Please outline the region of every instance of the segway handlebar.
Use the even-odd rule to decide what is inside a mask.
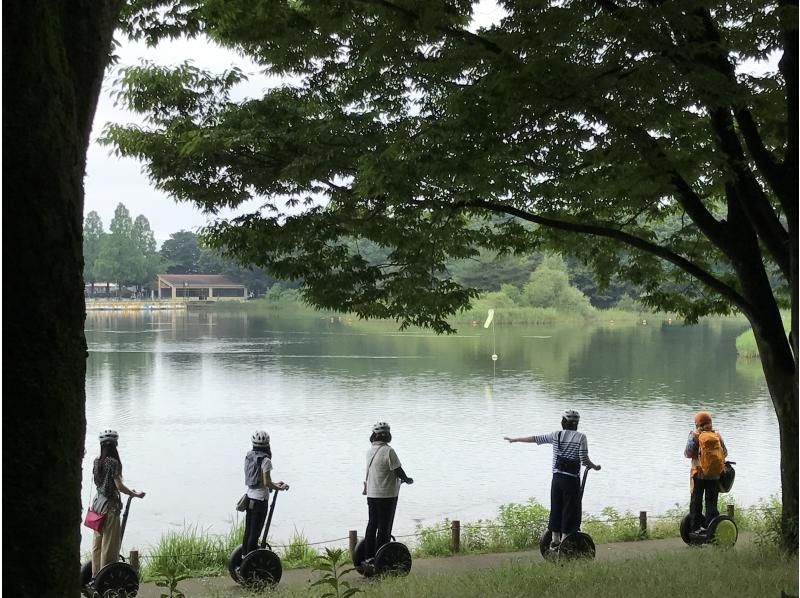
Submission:
[[[269,510],[267,520],[266,520],[262,539],[260,544],[261,548],[265,548],[267,545],[267,538],[271,523],[278,495],[280,491],[287,491],[290,489],[287,487],[282,489],[280,488],[275,488],[275,492]]]
[[[132,501],[135,496],[131,494],[132,495],[128,495],[121,525],[120,532],[120,543],[124,537],[130,506]]]
[[[585,467],[580,489],[580,499],[582,500],[583,495],[586,482],[588,475],[588,473],[592,467]],[[597,466],[598,471],[600,468],[600,466]]]

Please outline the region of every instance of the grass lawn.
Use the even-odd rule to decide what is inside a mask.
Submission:
[[[798,592],[798,563],[796,557],[788,558],[780,555],[776,549],[751,545],[731,550],[719,550],[710,546],[622,561],[597,561],[515,566],[454,576],[435,575],[379,580],[357,585],[362,591],[355,595],[367,598],[421,598],[425,597],[448,598],[482,597],[589,598],[645,597],[684,598],[691,596],[730,598],[774,597],[779,598],[783,595],[796,596]],[[267,595],[291,597],[318,596],[333,589],[326,585],[324,590],[313,588],[281,588]]]

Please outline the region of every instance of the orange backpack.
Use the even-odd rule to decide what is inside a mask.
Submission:
[[[699,456],[700,471],[705,479],[718,479],[725,468],[724,455],[719,434],[715,432],[706,430],[700,432],[697,436]]]

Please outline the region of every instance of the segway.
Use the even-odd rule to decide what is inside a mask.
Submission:
[[[282,576],[282,565],[280,559],[267,542],[267,538],[279,491],[276,490],[270,506],[264,529],[260,547],[252,551],[243,558],[242,553],[243,546],[239,545],[230,555],[227,563],[229,574],[235,582],[243,586],[254,587],[273,586],[278,584]]]
[[[736,544],[738,537],[738,529],[734,521],[727,514],[721,514],[713,518],[708,524],[707,528],[703,528],[699,531],[695,531],[691,530],[691,517],[688,513],[682,520],[680,526],[680,534],[682,539],[687,545],[694,546],[698,546],[704,544],[713,544],[722,547],[732,547]]]
[[[380,547],[377,551],[372,564],[364,565],[364,560],[366,548],[365,539],[361,539],[357,544],[352,555],[354,567],[358,573],[365,577],[391,575],[404,576],[410,572],[412,565],[411,553],[405,544],[396,541],[395,537],[391,536],[392,540]]]
[[[551,548],[552,534],[551,530],[546,530],[540,540],[540,551],[545,560],[552,561],[556,561],[562,559],[573,559],[578,558],[591,559],[595,558],[596,552],[595,546],[591,537],[586,533],[579,530],[564,537],[556,548]],[[588,474],[590,468],[586,467],[583,474],[579,497],[579,508],[581,508],[584,491]]]
[[[372,563],[364,566],[366,546],[365,539],[361,539],[357,544],[351,555],[354,567],[358,573],[365,577],[382,576],[387,575],[404,576],[410,572],[412,565],[412,559],[410,551],[403,543],[397,542],[394,536],[390,535],[391,541],[378,548]],[[389,529],[393,527],[393,518]]]
[[[131,598],[137,595],[139,587],[139,578],[138,573],[120,554],[119,561],[107,565],[100,569],[92,583],[92,561],[83,563],[80,573],[82,595],[92,598],[111,596],[118,598]],[[131,503],[134,496],[129,494],[125,507],[120,530],[120,543],[124,536]]]
[[[738,529],[733,519],[726,514],[719,514],[710,521],[707,526],[699,531],[692,529],[691,515],[687,514],[680,523],[680,536],[687,545],[696,546],[707,544],[713,544],[720,547],[731,548],[736,544],[738,537]],[[723,491],[729,490],[733,482],[733,474],[730,473]],[[734,465],[736,462],[726,462],[726,466]]]

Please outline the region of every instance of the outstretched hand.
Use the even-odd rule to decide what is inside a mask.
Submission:
[[[514,441],[514,439],[510,437],[504,436],[504,440],[508,441],[509,443],[513,443]]]

